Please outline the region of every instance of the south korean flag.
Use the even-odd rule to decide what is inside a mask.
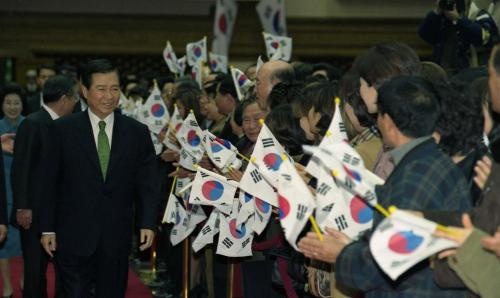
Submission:
[[[178,244],[188,237],[194,230],[195,226],[189,225],[190,218],[182,205],[179,201],[175,201],[175,219],[174,226],[171,231],[170,238],[171,244],[174,246]]]
[[[305,183],[297,172],[295,167],[292,162],[287,158],[283,156],[283,163],[279,170],[279,174],[280,178],[278,184],[279,214],[281,226],[283,227],[285,233],[285,237],[291,246],[298,251],[299,251],[296,244],[297,239],[313,211],[315,207],[315,202],[313,196]]]
[[[174,104],[174,113],[173,111],[171,118],[170,116],[170,121],[168,124],[168,129],[166,135],[166,136],[163,141],[163,144],[168,148],[175,151],[176,152],[180,152],[180,148],[176,144],[171,142],[168,136],[172,134],[176,135],[177,132],[181,129],[183,122],[183,120],[178,110],[177,105]]]
[[[228,215],[231,211],[234,198],[238,185],[238,183],[225,177],[202,168],[199,166],[191,189],[191,193],[189,201],[192,204],[213,206]]]
[[[341,116],[340,109],[340,99],[337,97],[335,100],[335,112],[331,122],[328,129],[319,146],[320,148],[324,148],[335,143],[346,142],[348,139],[344,123]],[[319,172],[319,166],[314,162],[309,162],[305,170],[314,177],[318,178]]]
[[[216,254],[223,255],[229,257],[246,257],[252,255],[252,249],[251,249],[253,238],[253,232],[250,227],[253,225],[253,217],[249,218],[246,222],[239,225],[236,224],[236,218],[238,214],[236,206],[230,216],[220,215],[219,238]],[[234,205],[238,206],[238,202],[236,199]]]
[[[213,209],[212,213],[210,214],[209,218],[206,223],[202,228],[196,238],[192,244],[193,251],[196,253],[208,244],[213,243],[213,239],[215,235],[219,232],[219,219],[220,213],[217,209]]]
[[[203,134],[196,120],[194,113],[191,111],[183,122],[182,126],[176,135],[178,141],[181,145],[184,150],[192,157],[199,161],[200,161],[204,153],[204,149],[202,143]]]
[[[321,230],[325,233],[327,227],[336,229],[344,233],[352,239],[356,240],[366,231],[372,228],[374,209],[358,196],[352,194],[345,189],[338,186],[330,173],[325,168],[321,168],[316,191],[316,220]]]
[[[214,164],[218,169],[222,170],[229,166],[234,165],[237,158],[237,149],[228,141],[221,139],[217,137],[207,130],[204,130],[202,142],[206,152],[209,158]],[[238,170],[241,165],[239,162],[239,166],[233,167]]]
[[[278,202],[274,187],[276,186],[279,177],[278,172],[283,162],[283,157],[286,152],[263,122],[262,127],[256,142],[254,150],[251,157],[252,163],[249,164],[240,182],[240,188],[251,194],[272,205],[278,207]]]

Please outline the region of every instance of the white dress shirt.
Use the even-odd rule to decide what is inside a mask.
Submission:
[[[52,120],[56,120],[61,117],[48,106],[44,104],[46,103],[42,103],[42,108],[44,108],[49,114],[52,119]]]

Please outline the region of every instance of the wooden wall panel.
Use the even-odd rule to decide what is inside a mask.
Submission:
[[[185,43],[199,39],[205,35],[211,39],[213,17],[187,16],[134,16],[90,15],[0,14],[0,56],[17,58],[18,78],[25,68],[32,67],[49,55],[65,54],[148,55],[160,57],[166,40],[170,40],[179,56],[183,56]],[[289,18],[287,22],[289,35],[293,37],[295,59],[330,60],[337,58],[351,58],[375,44],[382,41],[396,40],[408,43],[421,55],[428,56],[431,50],[417,35],[419,20],[411,19],[325,19]],[[260,24],[251,3],[241,3],[230,49],[230,59],[241,61],[255,61],[257,55],[265,52],[261,34]]]

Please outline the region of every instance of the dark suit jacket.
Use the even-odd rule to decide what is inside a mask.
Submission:
[[[420,210],[427,209],[437,210],[462,211],[468,210],[471,206],[470,194],[464,176],[450,158],[441,152],[432,138],[409,151],[396,167],[382,186],[376,186],[376,192],[379,204],[387,208],[393,204],[400,209]],[[465,291],[455,290],[442,290],[435,283],[427,260],[416,265],[395,281],[390,280],[379,268],[372,256],[369,247],[368,238],[383,218],[377,211],[374,215],[374,225],[372,231],[358,241],[353,242],[344,248],[336,260],[335,269],[335,275],[338,282],[363,291],[366,297],[401,297],[405,296],[420,297],[465,297]]]
[[[46,189],[44,195],[46,199],[42,221],[42,232],[56,232],[57,250],[76,255],[89,256],[99,247],[114,255],[128,255],[131,247],[133,203],[138,196],[140,204],[137,209],[139,216],[138,222],[140,227],[154,230],[157,220],[160,188],[156,158],[151,138],[146,126],[128,117],[115,113],[110,158],[106,179],[102,177],[97,151],[88,112],[80,112],[55,121],[51,128],[51,152],[44,170]]]
[[[22,114],[28,115],[36,112],[40,110],[41,108],[41,101],[40,103],[41,98],[41,94],[42,93],[38,92],[27,98],[27,103],[26,101],[27,106],[23,110],[24,113]]]
[[[48,152],[48,128],[52,121],[50,114],[43,108],[38,111],[26,117],[19,127],[16,134],[13,160],[11,176],[13,195],[13,215],[19,209],[31,209],[33,212],[33,226],[36,227],[39,219],[39,210],[41,199],[40,195],[43,184],[41,177],[36,175],[40,172],[41,162],[43,158]],[[10,217],[15,219],[15,216]]]

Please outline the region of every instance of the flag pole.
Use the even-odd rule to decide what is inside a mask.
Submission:
[[[310,214],[309,219],[311,223],[313,228],[317,235],[321,242],[322,241],[324,240],[323,236],[321,232],[313,215],[311,215]]]
[[[184,298],[188,298],[189,296],[189,260],[190,256],[189,237],[187,237],[183,242],[183,271],[182,292],[182,297]]]
[[[227,298],[233,298],[234,284],[234,263],[228,258],[229,263],[228,266],[228,279],[227,294]]]

